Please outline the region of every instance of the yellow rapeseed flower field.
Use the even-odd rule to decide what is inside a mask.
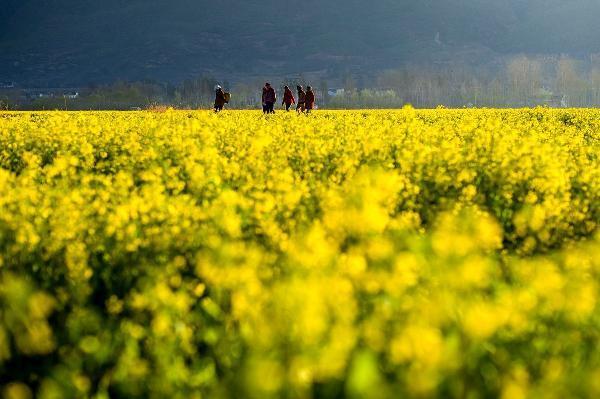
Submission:
[[[0,113],[0,388],[6,398],[389,398],[597,398],[600,388],[600,110],[417,110],[407,108],[395,111],[321,111],[308,116],[284,113],[268,116],[253,111],[79,112]]]

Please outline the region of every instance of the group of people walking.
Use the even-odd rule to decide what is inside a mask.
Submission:
[[[292,105],[296,105],[296,110],[298,113],[306,111],[308,113],[315,107],[315,95],[311,86],[307,86],[306,90],[300,85],[296,86],[298,99],[297,101],[291,89],[286,85],[284,87],[284,91],[282,103],[282,106],[285,106],[286,111],[289,111]],[[262,95],[263,113],[267,114],[274,113],[274,105],[277,100],[277,95],[273,87],[267,82],[262,90]]]
[[[315,108],[315,95],[311,86],[307,86],[306,91],[301,85],[297,85],[297,100],[289,86],[285,85],[282,102],[282,106],[285,106],[286,111],[289,111],[292,105],[296,105],[296,112],[300,113],[303,112],[309,113]],[[268,114],[275,113],[274,107],[277,100],[277,94],[274,88],[267,81],[262,90],[262,103],[263,113]],[[229,93],[225,93],[220,85],[216,85],[216,94],[214,108],[215,112],[221,111],[225,104],[229,102]]]

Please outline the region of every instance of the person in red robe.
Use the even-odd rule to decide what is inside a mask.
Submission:
[[[306,94],[302,86],[298,85],[297,88],[298,96],[298,100],[296,108],[297,113],[304,112],[305,98]]]
[[[307,113],[311,113],[309,112],[314,108],[315,104],[315,95],[313,91],[311,86],[307,86],[307,89],[305,99],[305,108]]]
[[[289,87],[287,85],[285,86],[284,87],[284,94],[283,98],[282,105],[285,105],[286,109],[288,112],[291,106],[291,105],[296,103],[295,97]]]
[[[262,93],[263,113],[268,114],[275,113],[274,109],[274,105],[277,97],[274,89],[269,83],[265,83]]]

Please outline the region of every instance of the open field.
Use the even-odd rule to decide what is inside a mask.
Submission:
[[[254,111],[229,111],[216,115],[205,111],[42,113],[0,113],[0,386],[9,398],[131,397],[182,398],[385,398],[389,397],[522,398],[600,397],[600,110],[415,110],[408,108],[398,111],[320,111],[309,116],[279,113],[268,118]]]

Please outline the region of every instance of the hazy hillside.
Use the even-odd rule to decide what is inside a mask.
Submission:
[[[497,54],[524,52],[585,54],[600,51],[600,25],[596,20],[600,13],[600,2],[589,0],[427,0],[414,1],[394,0],[305,0],[301,3],[275,0],[4,0],[0,12],[0,80],[13,80],[27,84],[71,85],[111,81],[118,79],[153,79],[177,81],[204,73],[231,79],[241,76],[323,71],[333,77],[346,70],[361,71],[384,69],[408,62],[425,62],[462,58],[473,63],[486,62]]]

